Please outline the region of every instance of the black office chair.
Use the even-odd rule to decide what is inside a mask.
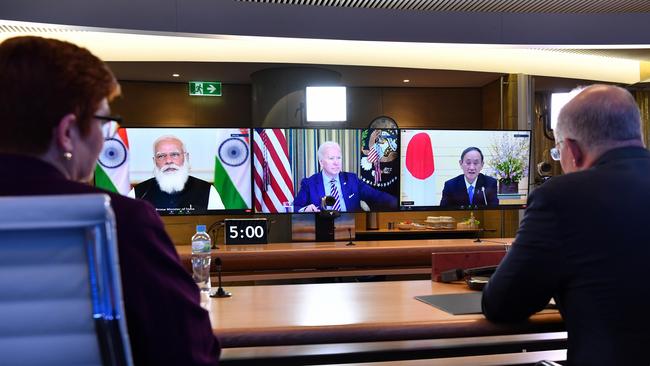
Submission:
[[[2,365],[90,365],[131,366],[132,360],[123,308],[114,216],[108,196],[103,194],[84,195],[12,197],[0,197],[0,357]]]

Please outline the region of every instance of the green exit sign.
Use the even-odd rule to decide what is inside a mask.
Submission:
[[[222,96],[222,86],[221,82],[203,81],[189,81],[189,96]]]

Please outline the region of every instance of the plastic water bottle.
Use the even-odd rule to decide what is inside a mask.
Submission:
[[[210,273],[211,253],[211,240],[209,235],[207,234],[205,225],[196,225],[196,233],[191,237],[192,253],[191,261],[192,263],[193,279],[197,284],[201,292],[209,292],[211,287]]]

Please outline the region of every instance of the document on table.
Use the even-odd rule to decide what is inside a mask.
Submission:
[[[474,314],[478,314],[482,313],[481,304],[481,300],[482,292],[468,292],[470,293],[447,294],[436,295],[418,296],[414,297],[418,300],[428,304],[453,315]]]

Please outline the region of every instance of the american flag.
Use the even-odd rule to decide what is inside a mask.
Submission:
[[[381,182],[381,177],[380,156],[378,152],[380,148],[377,143],[374,146],[370,147],[367,157],[368,162],[372,163],[374,168],[374,181],[375,185]]]
[[[254,129],[253,143],[254,163],[254,181],[255,185],[254,190],[255,196],[254,203],[255,211],[267,213],[285,212],[285,202],[293,206],[294,191],[291,168],[289,159],[286,136],[283,129]]]

